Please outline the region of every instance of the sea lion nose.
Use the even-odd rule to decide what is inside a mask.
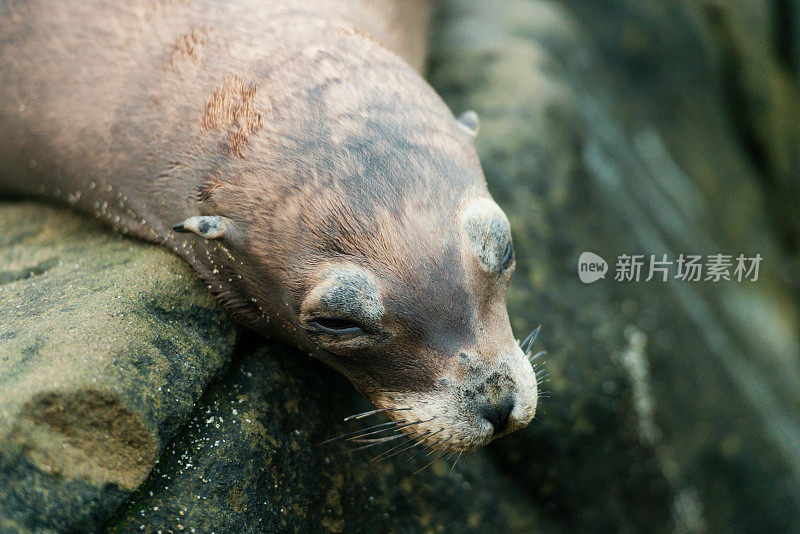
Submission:
[[[513,399],[509,398],[494,404],[492,404],[485,406],[481,414],[486,420],[490,422],[493,427],[495,434],[499,434],[507,428],[511,413],[514,407],[514,403]]]

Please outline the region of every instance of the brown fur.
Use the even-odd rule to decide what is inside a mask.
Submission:
[[[263,121],[262,113],[257,110],[254,103],[257,91],[256,85],[252,82],[244,80],[235,73],[230,71],[225,77],[220,87],[214,90],[206,104],[205,109],[201,122],[202,127],[208,131],[215,131],[227,135],[228,147],[230,153],[239,157],[244,157],[242,152],[247,142],[250,134],[261,128]]]
[[[454,356],[466,350],[490,364],[515,347],[504,305],[507,277],[483,272],[466,240],[458,214],[465,199],[489,196],[472,142],[442,101],[409,64],[422,66],[428,6],[419,0],[317,0],[301,4],[287,0],[188,0],[181,2],[133,0],[123,3],[30,0],[11,3],[0,15],[0,160],[2,192],[65,200],[123,231],[168,246],[190,263],[231,313],[248,326],[301,347],[347,374],[374,401],[394,391],[434,392],[438,378],[451,373]],[[327,268],[343,264],[361,266],[379,279],[385,315],[384,335],[325,345],[305,329],[300,306]],[[229,233],[215,240],[172,232],[172,225],[195,215],[224,216]]]
[[[202,25],[197,25],[180,36],[173,45],[168,62],[164,65],[164,69],[174,69],[179,62],[187,60],[194,62],[201,62],[203,59],[203,49],[208,38],[208,30]]]

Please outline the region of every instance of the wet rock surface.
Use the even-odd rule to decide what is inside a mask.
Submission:
[[[68,211],[16,201],[0,205],[0,531],[227,532],[465,532],[795,532],[800,530],[800,353],[798,349],[798,111],[796,66],[777,47],[795,26],[778,24],[784,4],[745,0],[691,4],[662,1],[511,1],[501,4],[462,0],[440,3],[431,51],[429,79],[456,113],[475,108],[482,121],[477,143],[491,191],[511,219],[518,267],[509,295],[510,316],[518,337],[543,323],[538,345],[547,350],[545,396],[532,426],[463,459],[451,470],[453,459],[431,463],[425,452],[410,460],[413,450],[371,463],[389,445],[352,452],[353,443],[319,443],[361,427],[341,420],[369,407],[342,376],[289,349],[236,330],[189,268],[165,250],[117,236]],[[615,259],[622,254],[762,254],[758,282],[707,282],[614,280]],[[577,277],[578,256],[592,250],[610,264],[606,278],[586,286]]]

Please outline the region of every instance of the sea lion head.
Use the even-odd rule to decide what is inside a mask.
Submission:
[[[437,215],[420,213],[417,222],[398,223],[403,217],[381,221],[388,227],[380,247],[359,247],[361,253],[344,254],[315,265],[302,292],[298,324],[313,345],[315,355],[343,372],[379,408],[385,408],[406,432],[423,443],[454,451],[470,450],[530,423],[537,405],[537,383],[532,367],[513,335],[506,309],[505,295],[515,264],[509,221],[497,204],[486,194],[467,194],[454,210]],[[404,251],[402,261],[391,260],[396,251]]]
[[[238,270],[240,294],[248,295],[260,312],[248,324],[269,335],[277,335],[344,373],[363,394],[395,420],[406,434],[426,446],[453,451],[469,451],[530,423],[537,406],[537,381],[530,362],[512,333],[506,306],[506,291],[516,264],[509,220],[484,187],[481,174],[467,179],[467,169],[453,169],[454,176],[430,176],[431,169],[415,168],[416,157],[385,171],[394,177],[391,187],[357,171],[325,184],[295,184],[293,191],[286,190],[269,211],[251,206],[242,219],[224,217],[187,221],[185,227],[197,232],[226,233],[216,238],[231,250],[238,263],[223,271]],[[237,311],[245,310],[248,303],[234,305]],[[401,179],[404,173],[415,175],[417,179]]]
[[[458,121],[435,93],[417,74],[388,54],[375,49],[380,64],[337,63],[329,78],[282,100],[271,94],[271,106],[281,111],[252,131],[240,158],[230,158],[224,179],[214,182],[201,194],[204,216],[219,218],[188,221],[183,229],[212,232],[231,260],[209,281],[230,309],[256,330],[285,339],[345,374],[355,386],[414,440],[440,450],[469,451],[528,424],[536,410],[538,394],[535,372],[513,335],[506,308],[506,289],[516,265],[509,220],[489,194],[473,142],[478,126],[477,114],[467,113]],[[326,54],[313,60],[330,62],[343,55]]]
[[[207,210],[227,213],[186,220],[183,227],[223,244],[237,261],[222,272],[235,272],[235,292],[250,298],[228,301],[228,308],[242,315],[250,304],[259,311],[245,322],[264,333],[280,336],[345,374],[361,392],[398,424],[402,431],[422,445],[449,451],[469,451],[528,424],[535,414],[538,396],[536,377],[531,365],[512,332],[506,307],[506,291],[516,264],[509,220],[489,194],[471,142],[475,121],[467,128],[450,116],[454,127],[446,133],[428,131],[424,141],[395,123],[391,132],[362,130],[358,139],[338,138],[303,143],[302,150],[319,150],[319,154],[292,153],[292,147],[284,147],[280,169],[290,168],[298,161],[315,161],[315,168],[302,168],[282,179],[273,179],[268,194],[254,185],[217,187],[205,204]],[[369,144],[369,139],[402,139],[399,147]],[[237,200],[224,200],[233,190]]]

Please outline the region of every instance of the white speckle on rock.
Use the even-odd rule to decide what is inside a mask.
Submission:
[[[649,373],[649,365],[646,354],[647,337],[645,333],[634,327],[628,327],[625,332],[629,344],[621,357],[621,363],[627,372],[633,387],[633,394],[635,403],[634,407],[639,419],[639,432],[643,442],[653,445],[657,444],[661,434],[654,421],[654,409],[655,401],[650,390]]]

